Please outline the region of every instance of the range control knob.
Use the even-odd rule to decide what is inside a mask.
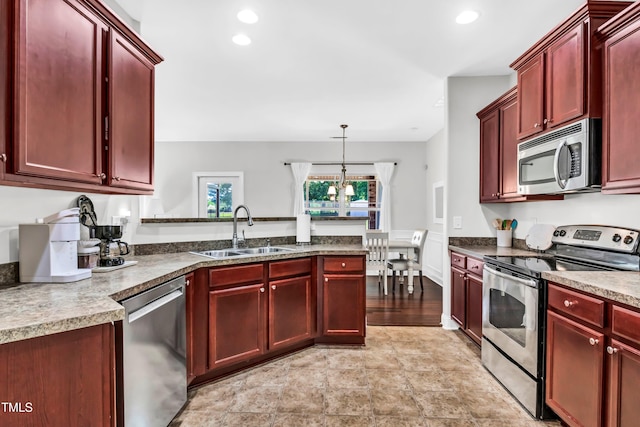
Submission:
[[[619,242],[621,240],[621,236],[620,235],[616,233],[616,235],[615,233],[612,239],[615,242]]]
[[[629,235],[625,237],[623,241],[625,245],[626,244],[631,244],[633,241],[634,240],[632,236]]]
[[[557,235],[558,237],[560,233],[559,230],[555,230],[553,233],[553,236],[557,237]]]
[[[566,230],[561,230],[559,233],[560,236],[563,237],[566,235]]]

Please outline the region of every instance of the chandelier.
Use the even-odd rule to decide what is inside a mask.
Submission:
[[[340,191],[344,190],[345,196],[351,196],[355,195],[353,187],[347,180],[346,174],[345,155],[346,128],[349,126],[346,124],[339,125],[342,129],[342,137],[332,137],[338,139],[342,138],[342,167],[340,177],[337,186],[332,184],[328,189],[327,193],[331,200],[335,200],[336,194]]]

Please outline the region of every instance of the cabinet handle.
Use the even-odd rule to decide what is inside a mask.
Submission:
[[[327,278],[325,278],[324,281],[327,282],[330,280]]]
[[[606,350],[608,354],[612,355],[618,352],[620,350],[614,347],[608,346],[607,346]]]
[[[536,128],[540,127],[540,124],[538,123],[534,123],[533,127]]]
[[[459,277],[462,278],[465,276],[463,274],[459,274]]]
[[[271,288],[272,290],[276,290],[276,285],[272,285]]]
[[[475,265],[470,268],[474,269],[478,269],[480,267],[477,265]]]
[[[594,346],[598,344],[599,342],[599,340],[598,339],[590,338],[589,341],[590,345]]]
[[[346,263],[343,262],[341,265],[343,269],[344,268],[346,267]]]
[[[121,179],[121,178],[116,176],[117,177],[112,178],[116,181],[120,181]]]
[[[496,192],[496,197],[499,197],[500,195],[499,191],[497,194]]]
[[[573,306],[576,305],[577,305],[577,301],[574,301],[564,300],[564,306],[568,308]]]
[[[265,288],[263,286],[261,289],[260,287],[260,292],[264,293],[265,292]]]
[[[548,119],[544,119],[543,122],[543,124],[547,124],[549,122]]]
[[[5,162],[7,161],[7,155],[5,153],[1,153],[3,154],[0,154],[0,161]]]
[[[187,287],[190,286],[190,280],[186,280],[186,285]]]
[[[96,174],[96,176],[102,180],[104,180],[106,178],[106,174],[104,173],[100,173],[102,174]]]

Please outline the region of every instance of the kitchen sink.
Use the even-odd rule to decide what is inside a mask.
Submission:
[[[205,256],[216,259],[224,258],[245,256],[252,255],[269,254],[293,251],[295,249],[281,247],[269,246],[264,247],[246,248],[240,248],[234,249],[232,248],[226,249],[205,251],[193,252],[192,253]]]

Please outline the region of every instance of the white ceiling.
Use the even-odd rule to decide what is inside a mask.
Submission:
[[[509,64],[556,25],[583,4],[583,0],[201,0],[117,0],[141,25],[141,34],[166,60],[156,68],[156,140],[161,141],[324,141],[341,133],[340,123],[350,124],[346,134],[352,141],[425,141],[443,127],[444,109],[433,106],[444,94],[444,80],[447,76],[510,75]],[[454,22],[456,15],[467,7],[481,12],[479,21],[462,27]],[[237,12],[246,7],[254,9],[261,19],[254,25],[241,24],[236,18]],[[239,31],[249,35],[254,43],[244,47],[233,44],[230,38]]]

